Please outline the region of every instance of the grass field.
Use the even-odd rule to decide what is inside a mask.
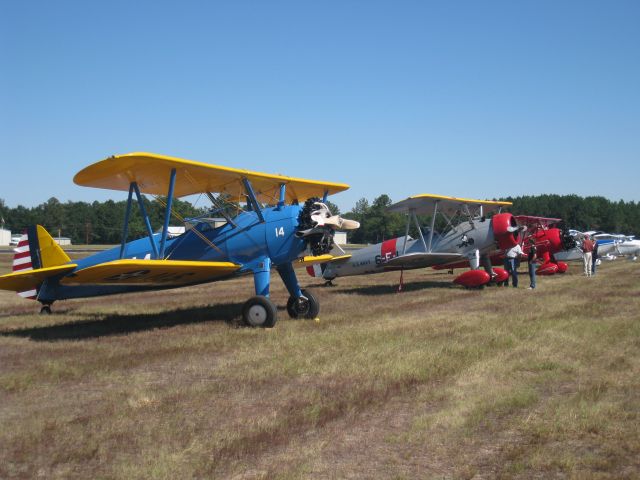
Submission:
[[[243,328],[239,323],[241,305],[252,292],[252,278],[168,291],[54,303],[54,316],[37,316],[38,305],[0,291],[0,478],[212,478],[257,479],[420,478],[467,479],[512,478],[631,479],[640,475],[640,265],[619,261],[603,264],[595,278],[582,278],[576,264],[563,276],[540,278],[538,290],[488,288],[478,292],[451,286],[451,275],[423,270],[405,273],[405,292],[395,294],[399,273],[339,279],[335,288],[314,288],[321,303],[320,321],[290,320],[282,307],[288,299],[279,280],[274,279],[272,295],[279,308],[279,323],[271,330]],[[10,255],[0,256],[0,271],[9,272]],[[301,276],[304,285],[318,282]]]

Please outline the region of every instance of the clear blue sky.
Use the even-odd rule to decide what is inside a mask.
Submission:
[[[8,206],[34,206],[55,195],[60,201],[124,199],[127,194],[74,186],[72,176],[84,166],[116,153],[147,151],[240,168],[349,183],[352,189],[331,199],[346,211],[360,198],[388,193],[394,201],[419,192],[481,198],[547,193],[590,195],[639,201],[640,119],[640,1],[362,1],[103,1],[1,1],[0,22],[0,196]]]

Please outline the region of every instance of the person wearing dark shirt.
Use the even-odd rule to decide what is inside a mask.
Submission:
[[[593,242],[592,261],[592,267],[591,271],[592,275],[596,275],[596,271],[597,261],[599,257],[598,252],[599,243],[597,239],[594,238]]]
[[[535,240],[532,236],[529,241],[530,243],[528,254],[528,270],[530,281],[530,285],[529,289],[534,290],[536,287],[536,279],[537,255],[537,249],[535,244]]]

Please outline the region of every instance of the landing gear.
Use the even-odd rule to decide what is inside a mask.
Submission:
[[[275,324],[277,320],[277,310],[275,305],[266,296],[256,296],[249,299],[244,305],[242,311],[243,322],[244,321],[246,325],[253,327],[272,328]]]
[[[291,296],[287,303],[287,312],[291,318],[298,318],[315,319],[319,313],[319,304],[316,298],[307,289],[301,290],[302,296],[298,298]]]
[[[331,282],[333,282],[332,278],[331,280],[327,280],[323,285],[325,287],[331,287],[336,286]]]
[[[42,306],[40,312],[41,315],[49,315],[52,313],[51,308],[51,306],[47,304],[46,304]]]

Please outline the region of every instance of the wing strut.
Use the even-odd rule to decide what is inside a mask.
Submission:
[[[164,257],[166,241],[168,236],[168,230],[172,207],[177,170],[175,168],[171,170],[165,210],[164,220],[159,249],[156,243],[148,214],[144,205],[144,200],[136,181],[130,183],[122,235],[122,242],[120,248],[119,258],[123,259],[126,252],[126,244],[128,233],[129,223],[134,191],[139,206],[140,212],[143,218],[155,259],[159,259]]]
[[[206,192],[206,196],[208,197],[215,209],[217,213],[223,216],[227,222],[235,228],[237,227],[237,225],[228,213],[225,211],[224,204],[210,192]]]
[[[159,256],[160,259],[164,258],[166,239],[167,241],[169,223],[171,214],[173,197],[174,190],[176,179],[176,170],[174,167],[171,171],[170,176],[169,188],[167,196],[167,201],[165,209],[165,214],[162,233],[161,238]]]
[[[413,218],[417,227],[420,238],[426,253],[428,251],[427,249],[427,245],[425,241],[424,236],[417,217],[416,214],[415,209],[411,209],[411,215]]]
[[[278,204],[277,204],[279,211],[283,206],[284,208],[286,197],[286,185],[285,183],[281,183],[279,189],[279,197]]]
[[[407,246],[407,243],[411,221],[412,218],[411,215],[407,215],[407,221],[406,225],[404,242],[403,246],[402,255],[405,255]]]
[[[141,195],[137,182],[132,182],[131,184],[136,194],[141,213],[143,217],[149,238],[152,249],[154,254],[154,258],[158,259],[158,249],[154,238],[152,229],[148,215],[144,206],[143,198]]]
[[[254,191],[249,181],[245,176],[242,180],[246,190],[247,194],[247,199],[250,204],[252,208],[256,213],[261,223],[265,222],[261,207],[258,201]]]
[[[431,220],[430,230],[427,251],[430,252],[432,251],[432,243],[434,232],[436,215],[437,215],[438,206],[438,202],[437,200],[434,204],[434,208]]]
[[[128,197],[125,215],[124,220],[122,236],[122,241],[121,245],[119,258],[123,259],[125,252],[126,245],[126,241],[128,234],[129,219],[131,211],[132,200],[133,192],[133,183],[131,183],[129,189]]]

